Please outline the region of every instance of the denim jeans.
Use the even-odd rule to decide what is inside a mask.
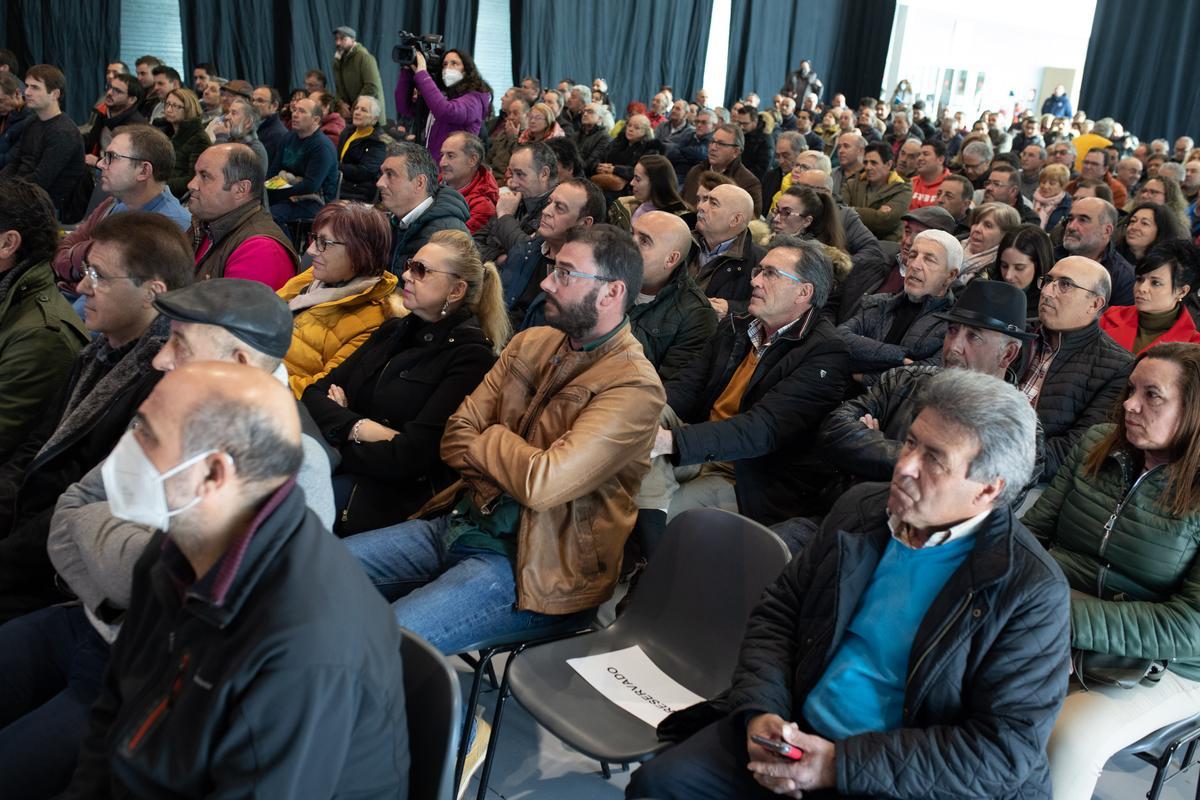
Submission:
[[[5,797],[36,798],[52,797],[65,789],[75,767],[81,744],[86,733],[91,706],[97,698],[111,649],[89,622],[80,605],[51,607],[22,616],[0,626],[0,731],[0,791]]]
[[[345,538],[345,543],[353,556],[359,560],[373,584],[391,604],[398,623],[426,639],[443,654],[450,655],[465,651],[471,644],[528,631],[532,637],[539,629],[563,624],[575,617],[582,626],[592,613],[584,612],[567,617],[514,609],[516,597],[513,563],[504,555],[488,551],[451,548],[448,552],[443,543],[449,519],[448,515],[429,520],[416,520]]]

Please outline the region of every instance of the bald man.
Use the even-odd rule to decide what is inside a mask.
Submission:
[[[691,232],[680,216],[662,211],[650,211],[633,222],[633,237],[641,255],[643,264],[643,283],[634,307],[629,313],[633,333],[664,382],[670,380],[694,358],[699,355],[717,328],[717,317],[713,306],[683,266],[693,246]]]
[[[765,252],[753,242],[747,226],[753,218],[754,204],[751,195],[739,186],[725,184],[717,186],[698,201],[694,240],[696,245],[688,259],[688,271],[710,302],[720,320],[730,314],[745,314],[749,299],[751,273]]]
[[[1072,205],[1066,218],[1062,242],[1055,254],[1056,258],[1063,259],[1068,255],[1079,256],[1100,263],[1108,272],[1111,289],[1108,299],[1116,306],[1133,306],[1134,268],[1115,247],[1115,233],[1119,217],[1116,207],[1108,201],[1097,197],[1078,198]]]
[[[264,371],[244,364],[199,362],[169,371],[139,409],[133,425],[110,455],[104,477],[113,515],[159,528],[135,570],[132,597],[67,797],[163,793],[186,798],[245,793],[248,785],[260,796],[331,795],[384,796],[407,784],[409,757],[397,629],[384,602],[346,551],[307,508],[294,480],[302,458],[300,422],[291,392]]]
[[[1089,427],[1104,421],[1123,391],[1132,367],[1132,355],[1100,329],[1097,321],[1107,304],[1112,285],[1109,273],[1103,265],[1089,258],[1071,255],[1057,262],[1047,275],[1041,290],[1038,313],[1039,323],[1034,330],[1038,337],[1033,344],[1028,364],[1019,385],[1037,412],[1046,436],[1046,465],[1042,480],[1049,481],[1059,469],[1074,446]]]

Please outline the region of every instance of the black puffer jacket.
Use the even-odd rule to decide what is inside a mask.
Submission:
[[[346,149],[346,142],[355,132],[355,127],[347,127],[341,133],[336,150],[340,157],[338,165],[342,175],[342,182],[339,195],[341,199],[354,200],[369,203],[375,202],[378,192],[376,185],[381,175],[381,166],[387,155],[388,146],[394,141],[389,136],[376,127],[369,136],[356,138]]]
[[[668,283],[661,289],[652,302],[635,305],[629,312],[631,331],[641,344],[645,355],[658,372],[662,381],[669,381],[701,355],[717,328],[717,317],[712,305],[683,268],[677,268]]]
[[[701,265],[700,254],[704,238],[699,234],[693,234],[695,243],[691,250],[687,264],[688,272],[705,295],[710,298],[720,298],[727,301],[730,315],[745,314],[751,292],[751,273],[765,254],[765,249],[754,243],[749,228],[737,236],[730,248],[705,264]]]
[[[819,422],[841,399],[849,380],[849,357],[833,326],[812,309],[764,351],[747,386],[735,417],[710,423],[711,409],[752,347],[747,331],[753,318],[732,316],[722,323],[702,354],[665,386],[668,404],[688,425],[675,431],[676,464],[685,465],[716,461],[733,462],[739,512],[767,525],[798,516],[807,515],[819,510],[819,492],[827,477],[825,469],[809,453]]]
[[[1047,453],[1043,481],[1054,477],[1076,444],[1090,427],[1106,421],[1123,393],[1132,368],[1133,356],[1114,341],[1094,322],[1087,327],[1062,334],[1059,351],[1051,363],[1035,408],[1045,432]]]
[[[829,415],[819,429],[816,442],[817,451],[835,467],[856,481],[890,481],[904,439],[915,417],[915,396],[930,379],[944,368],[925,365],[894,368],[884,373],[876,384],[864,393],[843,403]],[[1019,508],[1028,490],[1038,483],[1044,470],[1045,454],[1044,434],[1038,421],[1034,469],[1030,482],[1012,503],[1013,508]],[[859,420],[868,413],[879,423],[879,430],[870,429]]]
[[[339,509],[334,531],[343,536],[400,523],[458,477],[440,460],[439,447],[447,419],[476,387],[496,360],[493,350],[474,316],[465,308],[435,323],[424,323],[414,315],[388,320],[349,358],[305,391],[302,400],[330,444],[339,449],[343,461],[339,473],[353,476],[355,483],[347,507]],[[390,441],[356,444],[348,438],[353,425],[364,417],[401,432]],[[348,407],[344,408],[327,397],[330,385],[338,385],[346,392]]]
[[[581,124],[578,131],[570,137],[578,149],[581,163],[587,175],[593,174],[597,163],[612,140],[606,131],[598,125],[593,125],[590,131],[586,131]]]
[[[897,798],[1051,798],[1051,790],[1045,746],[1067,690],[1069,642],[1069,589],[1060,568],[1009,509],[995,509],[977,531],[975,547],[934,600],[918,630],[910,655],[902,729],[862,734],[837,742],[837,794]],[[846,493],[826,518],[817,537],[766,592],[750,619],[730,691],[712,702],[691,707],[665,719],[658,729],[664,738],[677,739],[725,714],[773,713],[803,725],[803,704],[843,639],[890,537],[886,513],[887,485],[863,484]]]
[[[905,357],[919,363],[940,365],[942,343],[948,323],[932,315],[950,308],[955,300],[951,292],[941,297],[926,296],[919,314],[909,327],[899,344],[889,344],[885,341],[900,303],[906,301],[906,295],[875,294],[863,298],[861,307],[856,314],[838,327],[851,352],[852,371],[864,373],[863,384],[869,387],[877,381],[880,373],[903,364]]]

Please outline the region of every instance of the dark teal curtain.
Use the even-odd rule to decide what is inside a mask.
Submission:
[[[397,77],[397,66],[390,56],[399,31],[443,34],[448,47],[472,51],[479,0],[419,0],[410,3],[393,0],[347,0],[334,4],[324,0],[181,0],[181,13],[186,67],[205,61],[213,62],[221,76],[274,85],[283,93],[302,85],[305,72],[316,67],[331,76],[334,48],[332,30],[344,24],[356,29],[359,41],[377,58],[390,115],[394,113],[392,93]]]
[[[39,63],[51,63],[63,70],[67,85],[65,111],[79,124],[87,121],[94,103],[103,95],[105,86],[104,66],[119,57],[121,0],[7,0],[4,14],[0,16],[0,40],[17,55],[21,69],[20,78],[29,66]]]
[[[780,90],[788,73],[798,68],[800,60],[808,59],[824,84],[823,100],[828,101],[836,91],[845,93],[852,106],[860,96],[879,94],[896,8],[896,0],[733,0],[728,57],[727,104],[755,90],[769,104],[771,96]]]
[[[1200,39],[1200,2],[1150,4],[1137,0],[1098,0],[1086,58],[1079,106],[1093,119],[1109,116],[1121,122],[1126,130],[1145,141],[1158,137],[1199,136],[1200,132],[1200,82],[1195,79],[1196,44]]]
[[[518,0],[511,0],[513,66],[517,78],[531,74],[552,85],[567,77],[589,86],[594,77],[606,78],[618,116],[623,116],[624,106],[633,99],[648,102],[662,84],[672,85],[676,97],[691,97],[701,84],[713,5],[712,0]],[[508,87],[495,87],[498,93]]]

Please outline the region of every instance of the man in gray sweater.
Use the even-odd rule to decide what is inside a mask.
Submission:
[[[98,693],[111,648],[129,604],[134,567],[155,530],[111,515],[101,463],[61,494],[51,522],[47,548],[59,581],[80,602],[55,606],[20,617],[0,627],[0,682],[9,687],[9,700],[0,710],[0,785],[23,786],[35,796],[50,796],[64,789],[74,768],[89,710]],[[234,279],[214,279],[157,295],[153,303],[159,313],[171,320],[170,337],[154,359],[153,367],[166,372],[192,362],[217,361],[246,364],[273,374],[286,385],[280,362],[291,343],[292,320],[285,304],[263,283]],[[301,414],[303,461],[296,479],[309,507],[328,530],[334,514],[330,457],[311,418],[298,403]]]

